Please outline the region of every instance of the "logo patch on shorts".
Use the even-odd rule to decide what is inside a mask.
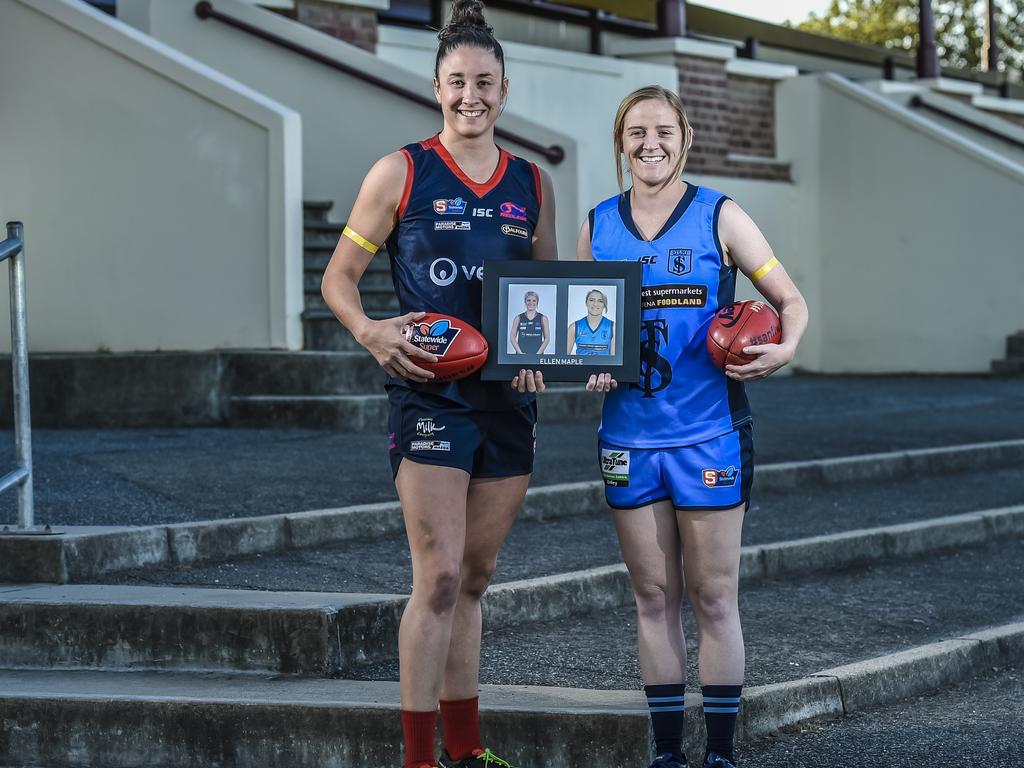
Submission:
[[[731,487],[735,486],[739,473],[735,467],[731,465],[726,469],[722,470],[710,469],[704,469],[702,473],[703,482],[708,488],[725,487]]]
[[[617,487],[629,487],[630,452],[627,450],[601,449],[601,468],[602,476],[606,486]]]
[[[439,451],[450,452],[451,446],[450,441],[432,440],[413,440],[410,445],[410,451]]]
[[[436,432],[442,431],[447,428],[441,425],[437,425],[432,417],[427,417],[417,419],[416,432],[417,436],[422,437],[433,437]]]

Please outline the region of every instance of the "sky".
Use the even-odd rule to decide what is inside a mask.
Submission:
[[[789,19],[795,23],[805,20],[810,12],[822,13],[830,4],[829,0],[694,0],[694,5],[699,5],[779,24]]]

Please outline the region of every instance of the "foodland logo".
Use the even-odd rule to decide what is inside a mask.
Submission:
[[[431,324],[421,323],[410,326],[406,334],[408,341],[439,357],[443,357],[449,349],[451,344],[462,329],[451,325],[448,319],[440,319]]]

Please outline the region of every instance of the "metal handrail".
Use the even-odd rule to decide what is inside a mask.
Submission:
[[[213,19],[239,30],[284,48],[350,76],[354,77],[417,104],[436,110],[438,105],[432,100],[380,78],[350,66],[338,60],[269,32],[229,15],[216,10],[209,0],[202,0],[196,4],[194,11],[201,20]],[[551,163],[557,165],[565,159],[565,149],[559,145],[545,146],[506,129],[495,127],[495,135],[542,155]]]
[[[27,334],[27,313],[25,265],[24,228],[22,222],[7,222],[7,239],[0,243],[0,261],[9,259],[9,283],[11,306],[11,353],[14,409],[14,424],[17,468],[0,478],[0,492],[18,487],[18,531],[27,532],[34,527],[33,484],[31,438],[31,422]]]
[[[909,102],[912,107],[925,109],[967,126],[981,133],[1001,140],[1019,149],[1024,149],[1024,143],[1014,137],[1007,135],[980,122],[961,115],[937,105],[928,102],[920,96],[915,95]]]

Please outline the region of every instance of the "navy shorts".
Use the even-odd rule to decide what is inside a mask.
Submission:
[[[532,474],[536,445],[537,401],[517,408],[501,411],[480,411],[444,398],[402,387],[390,387],[388,391],[390,410],[388,425],[389,450],[393,476],[397,474],[403,458],[419,463],[463,469],[473,477],[501,477]]]
[[[669,499],[677,510],[719,510],[730,509],[741,504],[748,508],[754,467],[752,426],[748,423],[728,433],[699,444],[675,448],[643,449],[621,447],[599,440],[599,457],[608,505],[617,509],[633,509]]]

